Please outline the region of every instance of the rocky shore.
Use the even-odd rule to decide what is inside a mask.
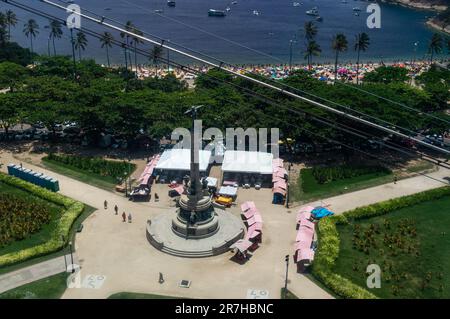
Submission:
[[[440,0],[383,0],[384,2],[388,2],[397,4],[413,8],[427,10],[431,10],[436,12],[439,14],[427,20],[426,24],[430,27],[445,33],[450,34],[450,23],[448,19],[443,18],[444,15],[448,16],[450,15],[448,12],[450,9],[448,6],[448,1]]]

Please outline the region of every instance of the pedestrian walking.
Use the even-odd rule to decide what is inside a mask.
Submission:
[[[398,176],[394,175],[394,184],[398,183],[397,182],[397,177]]]
[[[122,215],[123,221],[124,222],[126,222],[126,217],[127,217],[125,212],[124,211]]]
[[[132,216],[130,212],[128,215],[128,222],[131,223],[132,221]]]
[[[107,200],[106,199],[104,202],[104,208],[106,211],[108,204]]]
[[[159,197],[157,193],[155,193],[155,202],[159,201]]]
[[[116,204],[114,207],[115,215],[118,215],[118,207]]]

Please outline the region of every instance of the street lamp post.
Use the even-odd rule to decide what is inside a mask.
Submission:
[[[289,259],[290,256],[288,255],[285,256],[286,268],[285,281],[284,292],[284,296],[286,299],[287,292],[288,276]]]
[[[51,37],[49,34],[47,46],[48,51],[48,55],[50,58],[50,41]]]
[[[293,46],[294,41],[291,38],[290,42],[290,46],[289,61],[289,71],[293,70],[292,69],[292,64]]]
[[[73,273],[75,272],[73,260],[73,254],[72,245],[72,241],[70,241],[69,244],[70,249],[71,261],[71,270],[72,268],[71,272]]]
[[[127,172],[124,172],[124,179],[125,189],[125,193],[126,197],[128,197],[128,193],[127,180]]]

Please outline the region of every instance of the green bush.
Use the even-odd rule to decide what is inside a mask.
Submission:
[[[48,160],[54,162],[60,163],[66,165],[92,173],[102,176],[108,176],[112,177],[116,179],[120,179],[124,178],[124,173],[133,172],[135,168],[135,164],[124,162],[126,161],[118,161],[106,160],[102,158],[98,157],[88,157],[72,155],[58,155],[51,152],[48,156],[44,157],[44,160]]]
[[[70,230],[75,220],[80,216],[84,209],[84,204],[81,203],[57,193],[54,193],[48,190],[22,180],[2,173],[0,173],[0,181],[9,185],[19,188],[43,199],[64,207],[64,211],[58,222],[58,225],[52,234],[52,238],[50,240],[43,244],[16,252],[11,253],[0,256],[0,267],[24,261],[28,259],[51,253],[64,247],[69,237]],[[64,236],[64,242],[62,237],[62,236]]]
[[[322,219],[318,224],[318,229],[319,249],[317,250],[312,268],[312,274],[338,295],[344,298],[354,298],[358,299],[373,298],[378,298],[365,289],[355,284],[349,280],[333,272],[334,265],[339,255],[340,240],[336,225],[348,223],[349,221],[383,215],[398,209],[414,205],[422,202],[434,200],[446,196],[450,196],[450,187],[443,187],[415,194],[389,200],[367,206],[361,207],[345,212],[342,214]]]

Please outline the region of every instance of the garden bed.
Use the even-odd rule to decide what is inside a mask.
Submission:
[[[69,177],[76,179],[85,183],[105,189],[111,190],[114,186],[133,173],[136,168],[135,164],[122,161],[105,160],[105,159],[98,157],[88,157],[72,155],[58,155],[52,153],[42,159],[42,162],[46,168]]]
[[[60,299],[67,287],[66,281],[67,279],[67,273],[64,272],[59,274],[46,278],[21,286],[5,292],[0,294],[0,299]]]
[[[59,250],[65,246],[69,239],[71,228],[76,219],[83,213],[84,208],[83,204],[57,193],[52,192],[24,181],[11,176],[0,173],[0,185],[2,188],[2,193],[9,193],[9,195],[19,197],[23,200],[38,203],[47,209],[50,216],[49,222],[43,224],[39,230],[33,233],[28,234],[21,240],[16,240],[1,248],[0,249],[0,268],[34,258],[40,256],[46,255]]]
[[[450,266],[450,235],[448,231],[450,227],[450,187],[444,187],[412,195],[394,199],[349,211],[341,215],[323,219],[318,223],[319,246],[313,266],[313,275],[338,295],[345,298],[449,298]],[[381,269],[381,288],[368,290],[366,286],[366,267],[370,264],[378,264]]]

